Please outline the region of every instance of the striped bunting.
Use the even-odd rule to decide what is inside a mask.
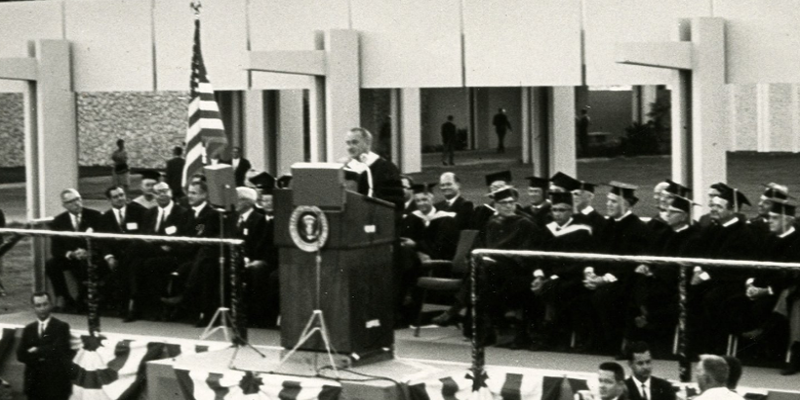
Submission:
[[[73,359],[73,369],[76,375],[73,379],[73,393],[70,400],[86,399],[85,400],[137,399],[146,389],[145,366],[148,361],[175,357],[181,354],[190,354],[207,351],[209,346],[189,344],[170,344],[124,339],[109,340],[103,337],[94,337],[86,335],[80,338],[82,345]]]
[[[188,109],[188,124],[186,140],[186,161],[183,173],[183,185],[187,184],[193,174],[201,172],[205,163],[211,158],[217,158],[227,145],[227,140],[218,105],[214,96],[214,90],[208,78],[202,55],[200,36],[200,25],[199,16],[195,20],[195,26],[192,61],[191,65],[190,94],[190,101]]]
[[[284,400],[337,400],[341,393],[341,386],[338,382],[310,377],[306,378],[284,376],[275,374],[262,374],[231,370],[220,373],[197,370],[192,371],[176,368],[174,370],[186,400],[238,400],[242,399],[259,400],[279,399]]]
[[[581,390],[588,390],[587,380],[562,377],[545,376],[534,371],[521,373],[489,368],[483,387],[473,393],[473,381],[471,373],[467,372],[461,375],[409,383],[409,392],[411,400],[491,400],[495,399],[510,400],[573,400],[574,394]]]

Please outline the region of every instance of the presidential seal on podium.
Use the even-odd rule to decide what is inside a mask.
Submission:
[[[290,216],[289,225],[290,235],[295,245],[301,250],[308,252],[315,252],[324,246],[329,234],[329,228],[327,218],[320,208],[315,206],[297,206]]]

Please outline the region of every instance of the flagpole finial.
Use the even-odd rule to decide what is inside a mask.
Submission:
[[[194,11],[195,18],[199,18],[202,6],[201,1],[199,0],[192,0],[190,4],[191,9]]]

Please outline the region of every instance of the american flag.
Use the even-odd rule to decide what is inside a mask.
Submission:
[[[208,158],[217,158],[227,145],[227,140],[220,114],[219,108],[214,96],[214,91],[209,81],[201,52],[200,27],[199,14],[196,10],[192,64],[190,101],[188,112],[188,127],[186,141],[186,161],[183,173],[183,184],[186,185],[190,180],[192,175],[201,171]]]

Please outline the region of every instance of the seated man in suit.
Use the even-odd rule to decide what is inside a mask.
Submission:
[[[268,222],[264,213],[254,206],[257,200],[257,193],[255,189],[244,187],[237,187],[237,222],[236,237],[244,240],[244,271],[243,278],[245,286],[245,300],[249,325],[263,327],[274,327],[278,316],[278,301],[279,297],[276,277],[278,270],[277,250],[274,245],[272,219]]]
[[[648,345],[644,342],[632,342],[627,347],[627,357],[629,366],[632,372],[632,376],[624,380],[628,390],[628,396],[629,400],[676,400],[676,393],[671,384],[664,379],[656,377],[652,375],[653,370],[652,359]]]
[[[142,231],[144,216],[146,209],[137,203],[128,203],[125,189],[119,186],[112,186],[105,191],[105,196],[110,202],[111,208],[102,214],[101,232],[119,234],[137,234]],[[99,247],[112,275],[111,281],[107,282],[106,293],[112,297],[111,302],[124,306],[120,309],[127,310],[128,306],[127,302],[128,298],[126,293],[130,285],[130,262],[128,249],[132,246],[130,241],[104,241]]]
[[[434,205],[437,210],[456,213],[456,221],[458,226],[458,230],[468,229],[471,222],[474,207],[472,202],[463,198],[461,191],[461,182],[454,172],[445,172],[440,176],[439,183],[439,188],[445,198]]]
[[[51,241],[51,251],[52,257],[46,262],[46,273],[51,282],[56,298],[56,307],[73,308],[80,305],[72,297],[68,291],[64,273],[69,270],[75,277],[78,282],[83,282],[87,275],[87,261],[92,255],[88,254],[86,240],[74,238],[53,237]],[[101,213],[93,209],[83,207],[82,199],[77,190],[69,188],[62,191],[60,196],[62,204],[66,211],[56,216],[50,224],[50,229],[54,231],[93,232],[98,231],[101,225]],[[85,289],[81,286],[79,290],[79,301]]]
[[[142,311],[156,299],[166,294],[171,275],[182,257],[181,246],[162,243],[133,242],[129,251],[131,255],[131,277],[129,291],[129,307],[125,322],[130,322],[139,318]],[[159,183],[154,186],[155,198],[157,206],[145,212],[143,226],[143,233],[148,235],[171,236],[184,236],[188,211],[173,201],[172,193],[168,183]]]
[[[177,268],[178,280],[177,285],[179,294],[171,298],[161,299],[164,303],[172,305],[181,305],[188,308],[190,312],[196,312],[200,315],[195,326],[204,326],[209,322],[219,304],[219,245],[191,245],[185,246],[184,253],[191,261],[184,263]],[[219,212],[208,203],[208,187],[206,182],[194,182],[188,187],[187,197],[191,208],[185,221],[184,234],[190,237],[203,238],[220,238],[221,225]]]

